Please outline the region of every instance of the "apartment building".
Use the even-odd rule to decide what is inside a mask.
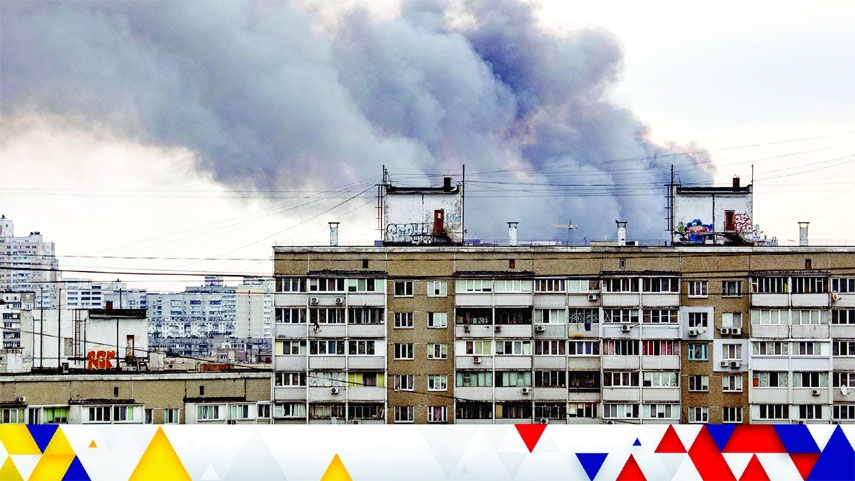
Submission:
[[[148,293],[146,300],[149,323],[149,333],[152,337],[175,338],[190,337],[205,338],[217,335],[233,335],[235,330],[236,301],[235,286],[224,286],[222,278],[214,276],[206,276],[204,286],[188,286],[184,292],[170,293]]]
[[[36,306],[47,309],[56,308],[59,300],[58,289],[58,283],[61,279],[61,274],[58,268],[58,262],[55,255],[55,246],[53,242],[45,241],[43,235],[39,232],[31,232],[26,236],[15,236],[13,221],[0,214],[0,267],[0,291],[28,292],[33,294]]]
[[[146,301],[147,293],[146,289],[128,288],[127,284],[118,280],[110,282],[96,281],[89,279],[65,279],[60,288],[62,307],[69,309],[104,309],[109,305],[116,308],[133,309],[147,309]]]

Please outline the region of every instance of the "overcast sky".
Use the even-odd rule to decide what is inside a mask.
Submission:
[[[377,237],[373,195],[384,163],[396,182],[438,181],[443,174],[458,177],[465,163],[474,206],[490,214],[467,226],[471,236],[500,239],[507,220],[519,220],[521,240],[555,237],[547,223],[573,221],[587,238],[613,236],[614,218],[629,220],[629,238],[656,239],[664,235],[662,184],[673,162],[682,182],[727,185],[734,174],[748,182],[754,165],[755,193],[754,222],[784,244],[798,238],[797,221],[808,220],[813,243],[855,243],[850,206],[855,204],[855,8],[851,2],[714,2],[701,7],[685,2],[405,2],[304,2],[220,3],[182,2],[22,3],[0,2],[0,212],[14,220],[18,236],[37,230],[56,244],[61,267],[110,271],[155,270],[270,275],[273,244],[320,245],[328,242],[328,221],[341,221],[341,243],[366,245]],[[553,182],[612,186],[585,196],[574,186],[559,195],[545,188]],[[489,195],[506,181],[532,186],[518,199]],[[158,289],[165,284],[151,280],[136,285]],[[104,277],[99,275],[66,273],[64,277]],[[194,285],[196,278],[181,277],[178,282]]]

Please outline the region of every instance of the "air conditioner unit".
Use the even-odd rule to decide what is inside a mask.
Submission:
[[[523,387],[521,390],[522,394],[526,395],[531,393],[531,388],[527,387]]]
[[[26,396],[19,396],[17,397],[16,397],[15,401],[19,403],[25,403],[27,400]]]
[[[464,332],[470,332],[471,328],[469,325],[465,325],[463,326],[464,328]]]
[[[331,393],[331,394],[335,395],[339,394],[339,388],[335,387],[332,387],[330,391]]]
[[[499,333],[502,332],[502,326],[500,325],[496,325],[495,328],[495,332]]]
[[[813,389],[811,393],[814,396],[820,396],[821,393],[819,389]]]
[[[538,333],[544,333],[546,329],[545,330],[545,326],[539,325],[535,327],[535,332]]]
[[[688,335],[691,337],[696,337],[698,334],[698,330],[695,328],[690,328],[688,331]]]
[[[227,424],[232,425],[238,424],[237,423],[237,421],[232,419],[231,419],[227,421]]]
[[[360,424],[360,420],[358,419],[354,419],[352,422],[352,424]]]
[[[598,297],[598,294],[589,294],[588,296],[588,300],[591,301],[597,301]]]
[[[548,418],[544,417],[541,417],[540,420],[540,424],[548,424],[549,421]]]
[[[741,328],[733,328],[731,331],[731,335],[736,336],[741,336]]]
[[[336,299],[335,297],[335,302],[337,305],[341,305],[343,303],[343,299],[341,297],[337,297]]]
[[[721,364],[720,362],[721,367],[727,367],[729,363],[727,362],[729,361],[721,361]]]
[[[629,333],[631,330],[631,326],[629,325],[625,325],[621,326],[621,331],[624,333]]]
[[[475,364],[479,364],[481,363],[481,359],[480,356],[474,356],[473,359],[473,363]]]
[[[311,298],[310,299],[310,304],[313,305],[317,305],[319,301],[317,297],[313,297]]]
[[[732,331],[728,328],[721,328],[720,330],[720,334],[723,335],[729,335],[731,332]]]
[[[740,368],[741,366],[741,361],[731,361],[730,366],[732,368]]]

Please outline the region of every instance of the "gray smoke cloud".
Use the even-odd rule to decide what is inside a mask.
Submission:
[[[656,146],[645,138],[646,126],[630,112],[608,101],[608,93],[621,69],[621,53],[614,38],[605,31],[585,30],[558,37],[539,28],[531,4],[508,0],[465,3],[467,22],[448,23],[448,1],[405,2],[398,17],[383,22],[354,7],[334,30],[318,29],[319,17],[290,3],[224,2],[1,2],[0,12],[0,113],[4,116],[61,115],[89,125],[106,126],[138,141],[168,147],[184,146],[196,153],[201,168],[228,186],[265,190],[307,186],[335,187],[379,172],[382,164],[407,184],[439,183],[439,176],[467,171],[467,227],[470,237],[503,238],[508,220],[520,221],[521,239],[566,237],[548,224],[572,222],[581,225],[576,237],[614,235],[614,219],[629,220],[630,238],[664,238],[664,188],[672,163],[684,184],[709,181],[708,156],[676,154],[678,146]]]

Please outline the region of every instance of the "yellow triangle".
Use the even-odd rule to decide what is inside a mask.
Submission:
[[[173,481],[186,480],[191,481],[190,477],[161,427],[159,427],[152,440],[146,449],[128,481],[155,481],[168,479]]]
[[[97,446],[94,440],[92,440],[88,447],[91,448],[97,448]]]
[[[1,468],[0,466],[0,480],[9,481],[24,481],[22,476],[13,462],[11,456],[8,456],[5,462]]]
[[[61,428],[58,427],[50,442],[45,449],[44,454],[47,455],[71,455],[72,457],[76,455],[67,438],[64,434]]]
[[[353,481],[338,455],[336,453],[320,481]]]
[[[6,449],[9,455],[40,455],[41,451],[27,428],[25,424],[0,424],[0,440]]]
[[[39,460],[29,478],[31,481],[42,480],[60,480],[64,477],[75,457],[74,453],[70,455],[64,454],[45,454]]]

